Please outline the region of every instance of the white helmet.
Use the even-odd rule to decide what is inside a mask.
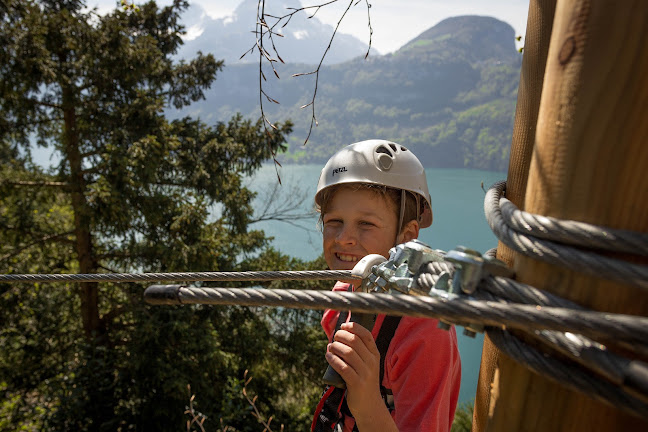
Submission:
[[[424,168],[416,156],[404,146],[385,140],[366,140],[346,146],[331,157],[323,168],[319,180],[315,200],[317,206],[321,205],[321,192],[325,189],[335,185],[347,183],[365,183],[381,185],[401,190],[409,191],[423,198],[425,204],[423,213],[420,219],[420,228],[430,227],[432,220],[431,200],[428,188]]]

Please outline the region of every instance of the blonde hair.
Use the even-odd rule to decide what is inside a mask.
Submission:
[[[377,184],[363,183],[344,183],[331,186],[319,192],[319,197],[320,205],[316,205],[316,209],[320,214],[318,225],[321,230],[323,223],[323,218],[327,211],[336,192],[343,188],[349,188],[354,191],[366,190],[381,197],[390,204],[398,222],[400,218],[401,199],[402,193],[400,189],[393,188]],[[417,198],[415,194],[409,191],[405,191],[405,207],[401,225],[397,230],[401,229],[410,221],[415,220],[420,223],[421,216],[423,212],[425,204],[425,200]]]

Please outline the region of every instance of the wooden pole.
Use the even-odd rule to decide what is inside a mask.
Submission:
[[[556,0],[530,0],[526,33],[518,94],[507,181],[507,198],[519,207],[523,209],[529,169],[532,157],[547,57],[556,4]],[[499,352],[485,335],[475,402],[472,431],[483,431],[488,420],[490,399],[492,386],[498,362],[513,362],[507,358],[500,358]],[[504,261],[510,268],[514,266],[514,253],[501,242],[498,245],[498,258]]]
[[[558,0],[549,50],[532,160],[530,167],[524,207],[528,212],[648,233],[648,125],[648,13],[648,2],[641,0],[618,2],[611,0]],[[648,430],[648,422],[590,398],[530,372],[517,363],[500,361],[493,375],[488,421],[483,431],[607,431]],[[549,265],[518,255],[514,262],[518,279],[570,299],[592,309],[648,316],[648,297],[639,290]]]

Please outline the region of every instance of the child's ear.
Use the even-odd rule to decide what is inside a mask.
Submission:
[[[418,238],[419,230],[420,228],[418,222],[415,220],[411,220],[405,225],[399,235],[399,239],[398,243],[404,243],[414,239]]]

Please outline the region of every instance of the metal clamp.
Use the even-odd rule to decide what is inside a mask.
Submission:
[[[454,265],[455,269],[452,285],[452,292],[457,293],[462,292],[468,295],[472,295],[475,291],[480,280],[488,275],[509,277],[513,275],[513,271],[506,266],[503,261],[490,257],[482,255],[477,251],[459,245],[457,248],[447,253],[445,258]]]
[[[367,292],[375,291],[374,286],[377,284],[375,275],[372,272],[375,267],[387,260],[384,256],[377,254],[370,254],[361,259],[354,267],[351,272],[353,276],[361,277],[363,280],[361,284],[360,291]]]
[[[513,273],[503,262],[494,258],[482,255],[477,251],[461,246],[445,254],[432,249],[424,243],[418,240],[414,240],[392,247],[388,261],[380,255],[373,254],[365,257],[354,267],[352,274],[363,278],[362,291],[369,292],[382,292],[391,293],[395,292],[412,295],[427,295],[451,301],[462,296],[471,295],[476,291],[479,281],[489,275],[510,277]],[[454,272],[452,276],[449,272],[442,272],[431,289],[420,286],[417,282],[417,277],[425,265],[434,261],[446,261],[453,264]],[[457,323],[464,327],[464,334],[471,337],[484,330],[483,325],[468,323]],[[452,323],[440,320],[438,327],[446,330],[450,329]]]
[[[459,246],[455,249],[450,251],[446,254],[445,259],[453,264],[454,268],[454,274],[452,278],[452,283],[447,286],[450,297],[462,293],[469,295],[474,294],[480,281],[488,275],[510,277],[515,273],[505,265],[501,260],[480,254],[478,251],[461,246]],[[474,338],[477,332],[483,332],[485,326],[476,324],[464,324],[464,335]],[[450,327],[447,323],[440,322],[440,327],[446,329]]]
[[[417,295],[429,295],[428,291],[418,286],[415,276],[423,265],[432,261],[443,261],[443,255],[432,249],[424,243],[418,240],[412,240],[403,244],[400,244],[390,249],[390,256],[388,260],[374,267],[372,273],[369,277],[369,281],[372,286],[374,291],[391,292],[394,290],[404,294]]]

